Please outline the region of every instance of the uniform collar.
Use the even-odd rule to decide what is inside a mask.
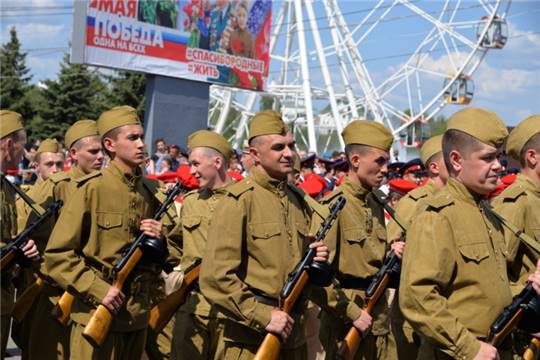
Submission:
[[[264,174],[254,166],[250,171],[249,177],[254,180],[257,184],[270,191],[280,196],[284,196],[286,187],[287,187],[287,183],[286,179],[281,181],[270,177]]]
[[[533,192],[536,196],[540,197],[540,187],[535,184],[530,178],[520,173],[516,176],[516,178],[515,182],[521,187],[527,191],[529,191]]]
[[[438,188],[437,187],[435,183],[432,179],[428,179],[428,180],[423,186],[427,193],[433,194]]]
[[[371,191],[363,187],[360,183],[356,183],[350,180],[348,176],[346,176],[344,182],[339,186],[342,187],[346,191],[350,193],[354,196],[362,200],[365,200],[365,198],[370,192]]]
[[[472,205],[477,205],[484,198],[476,198],[469,190],[465,185],[453,178],[449,178],[446,185],[447,189],[454,195],[459,199],[464,201]]]
[[[69,171],[70,178],[73,179],[77,179],[82,177],[86,175],[81,169],[76,166],[72,166]]]
[[[135,172],[136,173],[135,175],[130,173],[125,172],[117,165],[115,159],[110,162],[109,168],[112,173],[117,176],[125,183],[129,186],[133,188],[140,179],[141,179],[141,172],[139,168],[137,168]]]

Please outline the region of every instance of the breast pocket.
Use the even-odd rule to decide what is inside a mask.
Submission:
[[[97,219],[96,221],[99,227],[105,229],[111,229],[119,227],[121,227],[123,223],[123,214],[119,213],[109,212],[97,212]]]
[[[265,240],[281,235],[280,224],[276,222],[272,222],[270,223],[253,223],[249,225],[252,237],[255,240]]]
[[[182,219],[182,225],[185,229],[189,231],[193,231],[201,225],[201,216],[187,216],[183,218]]]
[[[490,256],[489,251],[487,244],[483,243],[477,243],[473,244],[465,244],[459,245],[459,251],[461,255],[465,262],[471,262],[479,264]]]

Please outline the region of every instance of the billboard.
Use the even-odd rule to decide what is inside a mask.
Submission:
[[[272,9],[272,0],[93,0],[85,2],[75,1],[74,29],[72,48],[72,62],[122,69],[233,86],[253,90],[263,90],[268,72]]]

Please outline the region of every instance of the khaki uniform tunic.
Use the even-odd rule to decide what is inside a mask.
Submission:
[[[130,245],[139,233],[140,220],[152,217],[159,204],[153,194],[157,189],[157,182],[122,172],[113,159],[108,168],[79,179],[78,188],[64,208],[51,235],[45,254],[45,263],[50,277],[62,287],[74,290],[76,294],[70,318],[76,323],[71,338],[72,357],[86,356],[80,342],[74,347],[74,336],[89,320],[95,309],[101,302],[110,287],[109,272],[122,254],[123,249]],[[153,264],[139,264],[122,290],[127,298],[115,317],[111,326],[111,332],[105,341],[110,345],[100,348],[102,356],[108,356],[113,353],[118,356],[116,344],[122,344],[122,348],[129,350],[130,345],[116,340],[121,334],[114,332],[131,332],[139,330],[145,332],[149,317],[153,285],[159,283],[159,267]],[[76,349],[79,355],[73,353]]]
[[[512,224],[540,243],[540,188],[527,177],[521,174],[518,174],[515,182],[506,189],[495,199],[494,206],[496,211]],[[527,283],[528,276],[535,271],[537,255],[517,238],[514,234],[509,231],[505,231],[505,241],[508,248],[509,276],[511,283],[513,295],[515,295],[520,292]]]
[[[422,339],[422,344],[419,350],[419,359],[447,358],[472,359],[481,347],[478,338],[485,338],[493,321],[512,300],[506,269],[504,240],[500,224],[486,216],[480,202],[476,200],[463,184],[451,178],[446,186],[426,201],[427,209],[415,218],[408,232],[407,245],[403,260],[400,287],[400,307],[405,317]]]
[[[228,193],[220,202],[215,212],[208,234],[207,245],[201,269],[200,284],[202,293],[231,319],[224,324],[225,358],[239,349],[230,349],[230,344],[245,344],[249,349],[249,357],[263,340],[264,330],[271,318],[271,312],[276,306],[261,302],[261,296],[270,299],[278,299],[280,291],[289,274],[300,260],[308,245],[307,235],[309,231],[311,212],[298,191],[284,181],[278,181],[263,174],[260,170],[253,168],[249,176],[240,182],[227,186]],[[304,351],[300,358],[305,355],[305,342],[303,316],[306,301],[299,301],[303,305],[291,314],[295,322],[293,331],[284,346],[283,356],[290,349],[303,347]]]
[[[356,319],[360,314],[360,309],[365,306],[365,288],[347,288],[346,281],[353,281],[361,279],[367,283],[367,279],[376,274],[383,263],[387,248],[386,234],[383,209],[371,198],[370,191],[355,183],[346,177],[344,182],[331,194],[323,199],[323,203],[331,203],[340,195],[345,196],[346,204],[339,216],[337,224],[329,231],[328,240],[338,243],[334,265],[337,269],[336,278],[341,282],[343,287],[342,291],[351,302],[344,308],[340,293],[327,288],[329,292],[329,306],[336,309],[341,318],[323,309],[321,320],[321,342],[325,348],[328,357],[332,359],[338,345],[352,325],[349,321],[343,319],[344,314],[350,319]],[[389,332],[389,323],[386,296],[382,296],[372,312],[373,324],[370,334],[367,339],[363,340],[361,347],[357,353],[357,358],[394,358],[387,350],[386,336]],[[385,339],[376,339],[380,336]]]
[[[10,185],[5,183],[8,181],[3,174],[0,174],[0,201],[1,205],[0,214],[1,233],[0,246],[4,247],[12,240],[12,236],[16,235],[17,231],[17,217],[15,201],[15,192],[11,189]],[[11,314],[13,309],[15,289],[14,287],[12,273],[10,270],[2,271],[1,288],[1,330],[1,346],[0,350],[2,355],[4,354],[9,336],[9,329]]]
[[[217,312],[201,293],[199,289],[194,289],[188,296],[185,303],[180,307],[176,317],[175,328],[173,334],[172,358],[208,359],[212,358],[216,350],[218,343],[220,325],[217,321]],[[212,219],[220,200],[227,194],[226,188],[212,190],[202,189],[185,194],[181,210],[181,222],[179,229],[182,234],[183,252],[181,263],[181,269],[185,270],[193,264],[197,258],[201,259],[205,257],[208,230]]]

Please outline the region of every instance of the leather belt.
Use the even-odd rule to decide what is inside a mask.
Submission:
[[[338,278],[341,288],[346,289],[355,289],[366,290],[369,286],[372,280],[372,276],[367,278]]]

